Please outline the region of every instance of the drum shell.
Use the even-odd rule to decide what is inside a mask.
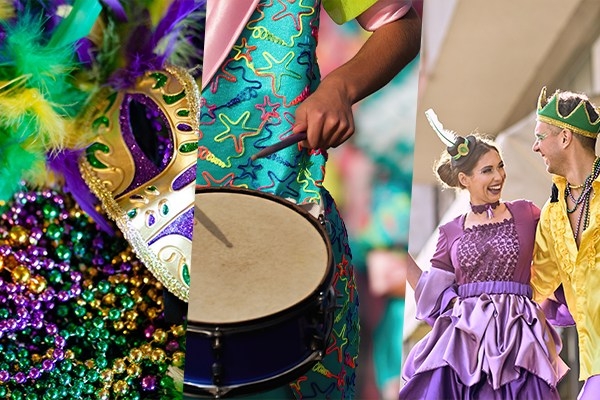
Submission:
[[[233,195],[252,195],[276,202],[294,210],[303,216],[319,231],[328,251],[328,265],[324,266],[326,272],[322,282],[314,292],[299,303],[277,313],[260,318],[232,323],[223,323],[215,324],[189,320],[187,331],[185,378],[185,394],[197,397],[227,397],[232,395],[253,393],[274,388],[297,379],[325,355],[328,340],[333,325],[335,297],[332,285],[334,270],[329,239],[323,224],[303,209],[287,201],[268,194],[236,188],[212,188],[198,191],[229,193]]]
[[[305,303],[276,315],[249,323],[223,326],[212,326],[189,324],[187,332],[185,378],[187,387],[185,392],[212,396],[217,392],[226,391],[220,397],[254,392],[282,385],[302,375],[324,356],[333,323],[333,288],[317,294]],[[217,385],[213,380],[215,366],[220,363],[220,380]],[[217,342],[218,349],[214,349]]]

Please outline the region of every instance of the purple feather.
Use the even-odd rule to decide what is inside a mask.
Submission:
[[[118,20],[123,22],[128,20],[126,13],[123,7],[120,3],[119,0],[101,0],[102,3],[109,9],[110,9],[117,19]]]
[[[157,26],[152,38],[152,44],[154,48],[159,42],[159,41],[165,37],[170,36],[170,41],[165,48],[163,56],[167,59],[173,50],[174,43],[177,39],[177,31],[181,29],[180,23],[190,14],[198,9],[202,6],[202,2],[194,0],[175,0],[168,9],[166,13]]]
[[[93,42],[88,38],[86,37],[81,39],[77,42],[76,51],[79,60],[82,64],[87,65],[91,65],[94,59],[95,46]]]
[[[64,191],[70,193],[81,208],[86,213],[93,219],[102,230],[113,235],[116,231],[103,214],[99,213],[96,209],[96,205],[98,204],[98,200],[90,190],[80,174],[78,164],[78,159],[84,150],[64,150],[49,157],[48,163],[50,168],[64,177],[65,182],[64,187]]]

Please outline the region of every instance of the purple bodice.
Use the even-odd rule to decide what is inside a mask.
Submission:
[[[438,268],[455,274],[456,279],[455,283],[460,285],[471,282],[498,281],[511,281],[529,285],[535,231],[539,217],[539,210],[532,202],[521,200],[505,203],[513,217],[499,223],[487,224],[464,229],[465,217],[463,214],[439,228],[440,235],[435,253],[431,261],[433,268]]]
[[[515,223],[512,218],[501,222],[475,226],[465,229],[464,235],[457,241],[456,251],[459,262],[458,267],[462,273],[458,274],[461,279],[457,281],[459,285],[463,283],[493,281],[512,281],[518,260],[519,244]]]

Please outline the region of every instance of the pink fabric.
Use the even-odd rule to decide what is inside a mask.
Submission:
[[[206,87],[224,60],[231,50],[247,21],[255,10],[259,0],[208,0],[207,5],[205,31],[205,43],[203,65],[202,89]]]
[[[413,1],[407,0],[404,1],[400,0],[378,0],[376,3],[356,18],[360,25],[366,30],[373,31],[386,24],[402,18],[410,9]]]

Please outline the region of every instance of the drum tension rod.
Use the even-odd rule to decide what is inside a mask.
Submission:
[[[215,386],[220,386],[222,382],[223,370],[223,365],[221,361],[220,361],[222,353],[222,343],[221,338],[222,334],[217,326],[214,333],[212,344],[213,353],[215,361],[212,365],[212,381]]]

